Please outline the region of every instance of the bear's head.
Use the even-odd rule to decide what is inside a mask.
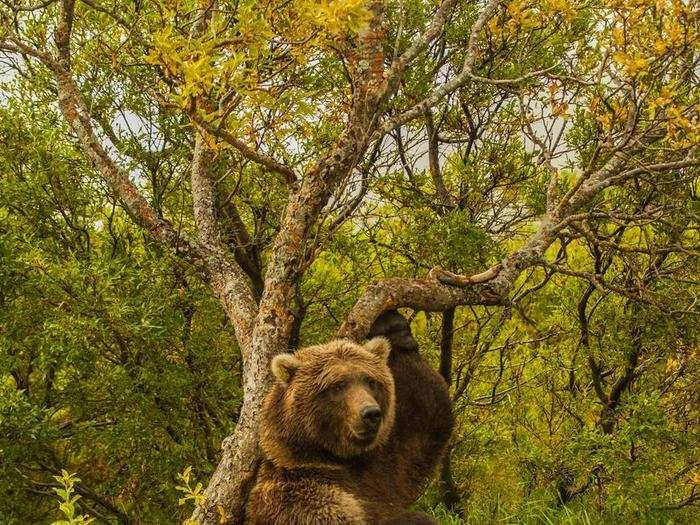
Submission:
[[[384,337],[377,337],[361,345],[347,340],[335,340],[323,345],[302,348],[293,354],[279,354],[272,360],[271,369],[276,382],[265,400],[261,433],[261,444],[266,456],[279,466],[290,468],[333,464],[361,455],[384,443],[388,437],[393,425],[395,411],[393,378],[387,362],[391,345]]]

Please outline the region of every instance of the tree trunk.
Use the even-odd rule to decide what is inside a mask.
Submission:
[[[440,349],[440,363],[439,370],[441,375],[449,387],[451,386],[451,381],[453,354],[452,349],[454,328],[455,308],[450,308],[443,313],[442,318]],[[445,450],[440,467],[440,491],[443,502],[447,509],[453,512],[459,513],[458,506],[461,498],[452,474],[451,461],[452,443],[450,442]]]

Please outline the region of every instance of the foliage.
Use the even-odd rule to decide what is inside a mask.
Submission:
[[[0,514],[18,522],[45,522],[54,505],[21,487],[39,489],[52,472],[64,469],[78,473],[84,485],[114,499],[114,508],[157,521],[170,519],[177,505],[172,481],[187,463],[207,473],[215,460],[218,443],[232,429],[240,403],[239,362],[234,340],[215,299],[206,293],[199,279],[145,239],[105,191],[84,177],[86,166],[59,137],[65,132],[51,115],[47,120],[36,111],[15,107],[1,111],[3,147],[0,156],[0,305],[0,366],[2,373],[0,404],[0,467],[4,497]]]

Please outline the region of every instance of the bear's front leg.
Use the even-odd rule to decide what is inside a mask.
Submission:
[[[447,386],[443,379],[420,355],[417,343],[413,337],[408,321],[396,311],[388,311],[378,318],[372,326],[369,337],[383,336],[389,339],[392,348],[389,359],[389,366],[394,377],[396,410],[394,428],[387,445],[377,451],[375,461],[365,473],[365,481],[370,491],[378,493],[376,497],[389,500],[404,507],[414,501],[421,493],[445,450],[451,434],[453,425],[452,405]],[[381,484],[376,483],[375,479],[381,479]]]

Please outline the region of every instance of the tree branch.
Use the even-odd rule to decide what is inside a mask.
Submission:
[[[623,171],[633,155],[662,136],[657,133],[647,132],[629,149],[618,148],[615,153],[600,169],[589,176],[583,174],[556,206],[550,206],[548,212],[542,219],[536,232],[517,250],[503,260],[500,264],[474,276],[464,276],[445,271],[438,268],[431,270],[432,277],[457,287],[468,287],[463,289],[456,289],[440,283],[417,279],[387,279],[369,287],[357,302],[338,331],[338,336],[359,339],[365,337],[373,321],[386,310],[406,307],[429,311],[443,311],[456,306],[471,304],[504,304],[514,282],[524,269],[543,263],[543,256],[549,246],[556,240],[558,232],[569,223],[567,218],[587,204],[606,187],[604,182]],[[585,274],[591,283],[600,285],[599,277]],[[627,291],[615,288],[616,292],[629,296]],[[563,268],[556,267],[558,271],[567,272]]]
[[[271,157],[260,153],[251,148],[242,141],[238,139],[225,129],[213,126],[200,116],[195,110],[187,112],[190,119],[206,132],[222,140],[233,147],[245,158],[261,165],[273,172],[283,175],[286,183],[290,185],[295,183],[296,177],[292,169],[284,165]]]
[[[201,247],[200,251],[206,254],[206,260],[209,271],[211,288],[224,307],[228,317],[234,324],[242,355],[244,367],[250,358],[249,340],[252,329],[252,324],[256,314],[256,304],[247,277],[238,264],[234,261],[226,246],[217,221],[215,189],[209,170],[212,161],[210,153],[206,148],[203,137],[198,133],[196,137],[191,170],[193,208],[199,243]]]
[[[496,305],[503,304],[503,298],[487,284],[478,284],[464,289],[446,285],[434,279],[413,279],[389,278],[369,287],[356,303],[337,332],[337,336],[357,340],[363,339],[367,335],[372,324],[381,313],[388,310],[404,307],[425,311],[444,311],[459,305],[477,304],[484,305]]]
[[[49,66],[53,70],[57,85],[59,107],[70,128],[76,135],[82,148],[99,172],[102,178],[124,204],[136,222],[155,238],[171,248],[178,254],[194,259],[198,256],[194,243],[184,234],[176,230],[168,220],[160,217],[139,191],[128,175],[118,168],[96,136],[90,120],[89,112],[81,98],[70,71],[57,62],[49,62]]]

